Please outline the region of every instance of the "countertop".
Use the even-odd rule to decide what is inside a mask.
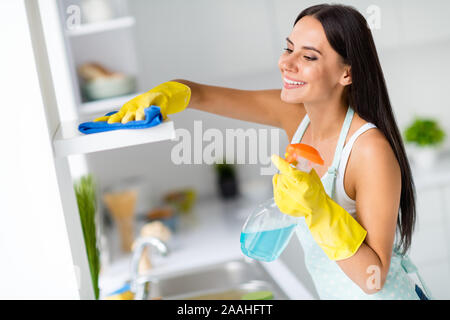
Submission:
[[[180,216],[179,226],[168,243],[170,252],[165,258],[153,253],[152,258],[153,269],[149,273],[156,275],[191,269],[195,267],[218,263],[229,260],[245,257],[242,253],[240,247],[240,232],[246,218],[258,203],[260,199],[242,196],[235,200],[222,201],[216,197],[212,197],[198,201],[190,214]],[[272,262],[260,262],[290,299],[313,299],[313,297],[305,287],[280,259]],[[100,279],[101,296],[120,288],[129,278],[130,255],[123,255],[118,260],[103,270]]]

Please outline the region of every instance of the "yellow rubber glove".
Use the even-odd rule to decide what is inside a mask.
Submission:
[[[279,170],[281,174],[275,174],[273,178],[273,183],[274,199],[281,212],[298,217],[304,216],[306,222],[313,237],[317,243],[331,260],[339,260],[351,257],[358,249],[365,238],[367,232],[349,213],[326,194],[322,183],[314,168],[308,173],[299,170],[293,167],[285,160],[276,155],[272,155],[272,161]]]
[[[163,118],[165,121],[167,119],[167,115],[179,112],[185,109],[190,101],[191,91],[189,87],[179,82],[170,81],[160,84],[149,91],[134,98],[124,104],[118,112],[110,116],[105,116],[95,119],[94,122],[101,121],[106,121],[109,123],[118,123],[116,122],[126,123],[133,120],[145,120],[145,114],[144,109],[152,105],[160,107]]]

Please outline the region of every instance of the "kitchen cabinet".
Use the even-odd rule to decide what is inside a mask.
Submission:
[[[134,35],[135,17],[129,14],[128,5],[128,0],[64,0],[58,2],[58,13],[61,26],[71,83],[75,95],[76,109],[77,113],[86,115],[110,111],[112,107],[116,108],[136,95],[140,86],[138,73],[139,67]],[[80,68],[90,63],[94,63],[108,71],[119,73],[127,79],[119,85],[113,82],[105,84],[97,84],[93,89],[89,84],[81,75]],[[87,94],[93,94],[93,90],[98,97],[104,97],[96,99]],[[102,70],[90,68],[90,72],[98,72]],[[128,88],[128,92],[133,87],[134,91],[123,94]],[[97,77],[99,73],[90,75]]]
[[[10,168],[1,179],[9,185],[8,202],[3,220],[16,233],[5,230],[2,235],[9,236],[8,243],[15,243],[6,252],[9,262],[2,271],[2,284],[8,297],[28,298],[79,299],[93,299],[94,295],[84,241],[73,184],[70,156],[78,155],[78,162],[85,162],[84,155],[90,152],[98,152],[132,145],[138,143],[148,143],[172,139],[175,135],[173,122],[165,122],[161,125],[148,129],[145,134],[131,133],[118,140],[112,132],[82,136],[77,131],[77,124],[90,115],[79,115],[80,97],[77,90],[70,55],[67,50],[64,26],[61,22],[59,0],[25,0],[21,1],[7,1],[1,3],[2,20],[8,21],[15,29],[14,36],[3,35],[10,43],[10,47],[20,59],[9,58],[9,65],[3,67],[11,77],[7,92],[2,93],[3,102],[12,105],[26,94],[27,100],[18,111],[18,120],[15,128],[4,127],[6,131],[1,134],[7,136],[5,151],[15,159],[1,169]],[[82,29],[81,34],[69,34],[76,38],[100,31],[93,27]],[[29,230],[25,236],[16,234],[18,229]],[[114,24],[107,27],[112,30],[119,27]],[[19,72],[25,79],[15,79]],[[26,250],[33,252],[25,255]],[[20,271],[27,265],[26,271]],[[21,188],[15,187],[20,182]]]
[[[66,0],[56,2],[56,11],[52,17],[46,12],[47,17],[44,26],[49,24],[48,20],[53,18],[53,30],[47,27],[47,34],[55,29],[59,30],[60,35],[52,37],[48,34],[46,36],[54,41],[48,45],[55,47],[48,53],[56,56],[56,46],[60,52],[60,60],[58,64],[54,59],[49,60],[53,75],[56,94],[59,94],[60,83],[65,83],[72,93],[70,97],[61,98],[59,102],[59,109],[64,109],[61,114],[67,113],[67,109],[73,109],[70,116],[60,117],[59,124],[53,137],[53,143],[56,157],[63,157],[71,155],[102,151],[165,140],[170,140],[175,138],[174,126],[172,121],[167,121],[156,127],[140,130],[113,131],[96,134],[86,135],[78,132],[78,123],[89,121],[103,115],[107,112],[119,109],[122,104],[138,94],[137,92],[120,96],[91,101],[86,101],[82,93],[82,80],[78,73],[78,69],[82,64],[91,62],[100,63],[115,71],[137,77],[137,57],[133,35],[133,28],[135,24],[135,18],[129,15],[126,0],[105,1],[77,0]],[[88,11],[93,5],[97,6],[95,16]],[[65,65],[66,73],[59,72]],[[78,21],[73,15],[80,15]]]

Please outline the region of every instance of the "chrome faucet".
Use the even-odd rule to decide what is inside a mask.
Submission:
[[[154,237],[142,237],[137,240],[135,244],[131,261],[131,282],[130,284],[131,290],[134,294],[136,300],[144,300],[148,298],[151,288],[150,283],[156,284],[159,280],[155,277],[150,275],[139,275],[139,262],[141,257],[144,250],[147,246],[151,246],[155,247],[160,255],[165,256],[170,252],[167,246],[163,241],[158,238]]]

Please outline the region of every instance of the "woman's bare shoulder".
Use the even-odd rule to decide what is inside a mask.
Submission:
[[[375,187],[372,182],[380,187],[387,183],[391,183],[395,181],[392,185],[397,185],[401,184],[401,174],[399,165],[396,157],[391,147],[389,142],[383,133],[379,128],[375,127],[363,132],[354,142],[348,161],[345,174],[344,185],[346,192],[354,201],[357,197],[357,193],[361,193],[365,189]],[[358,123],[355,131],[368,122],[362,119]]]
[[[379,128],[375,127],[368,130],[364,132],[356,139],[352,149],[352,153],[356,156],[360,158],[369,161],[375,161],[382,158],[391,156],[395,156],[389,142],[383,133]]]
[[[357,182],[372,178],[378,180],[385,179],[393,181],[401,177],[399,164],[394,152],[388,140],[379,128],[371,128],[360,135],[353,145],[351,159],[351,169],[354,173],[355,188],[362,184]]]

